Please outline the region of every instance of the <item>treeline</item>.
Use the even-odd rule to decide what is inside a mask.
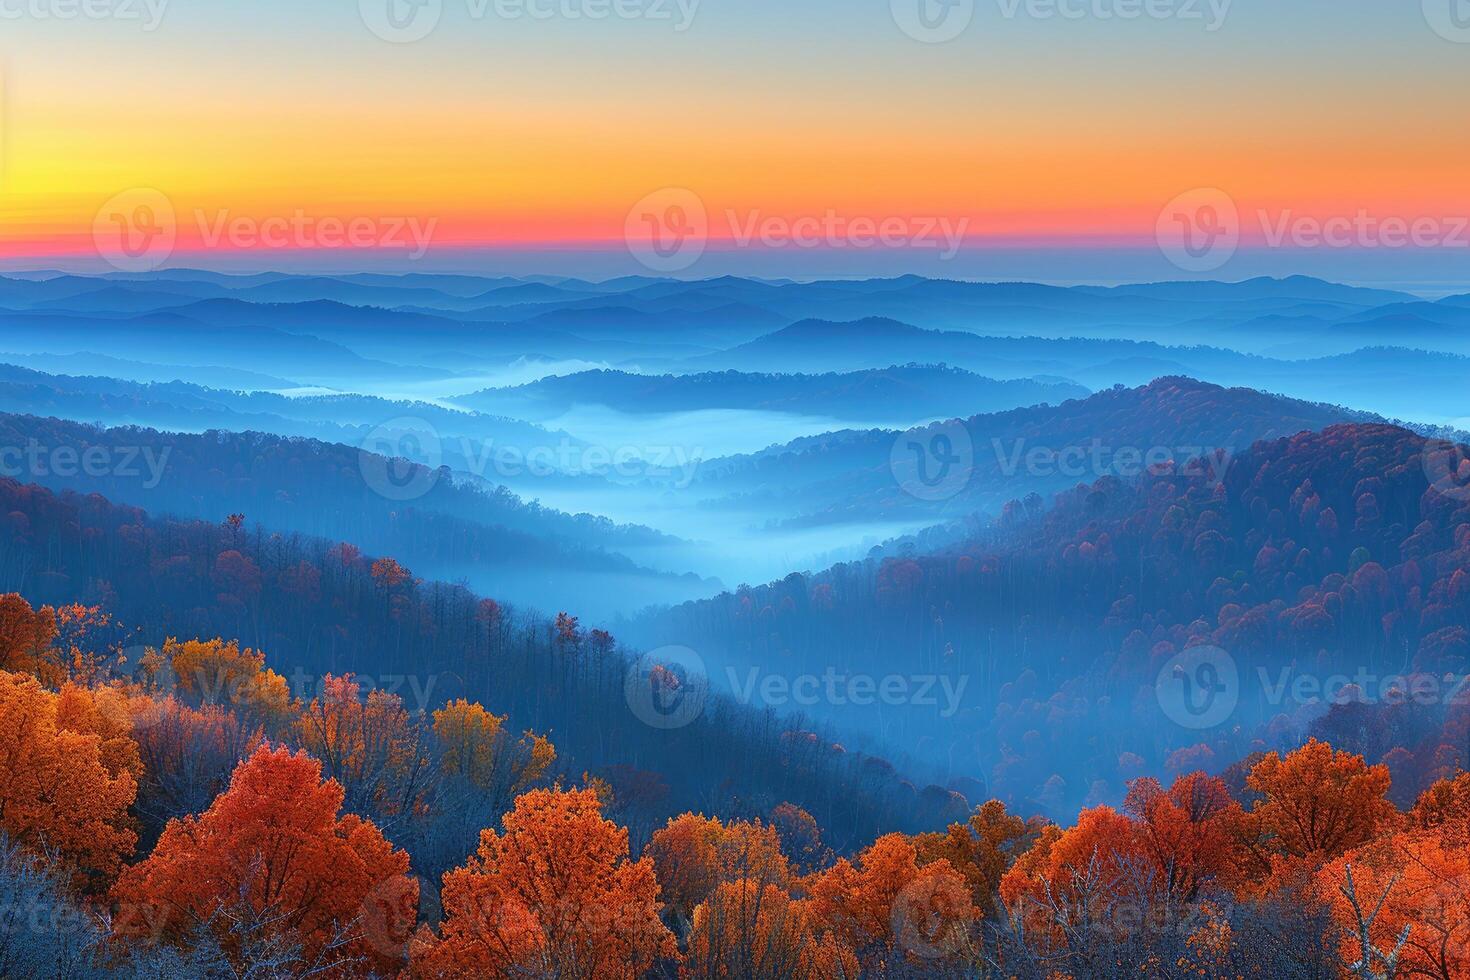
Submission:
[[[16,591],[39,605],[96,605],[139,631],[132,643],[159,645],[170,637],[230,637],[263,654],[296,692],[315,690],[324,675],[353,673],[406,695],[419,692],[416,708],[427,710],[458,696],[493,704],[520,726],[549,733],[568,758],[624,790],[628,822],[648,826],[686,808],[727,815],[761,812],[783,802],[794,802],[817,816],[842,846],[889,828],[920,829],[941,823],[966,801],[941,787],[917,787],[901,778],[887,761],[844,750],[793,720],[710,695],[680,728],[638,714],[650,692],[642,687],[663,663],[625,651],[609,633],[587,629],[568,613],[549,620],[476,595],[462,586],[420,580],[393,558],[371,558],[351,545],[268,533],[238,516],[216,523],[150,519],[142,510],[112,504],[100,496],[56,495],[43,488],[0,481],[0,591]]]
[[[678,375],[643,375],[611,370],[597,370],[547,378],[516,387],[482,390],[455,400],[483,411],[531,419],[553,419],[578,404],[600,404],[619,411],[635,413],[681,412],[715,408],[790,412],[872,420],[895,418],[897,413],[910,420],[944,415],[959,416],[1087,396],[1088,390],[1075,383],[1037,379],[997,380],[942,365],[907,365],[847,373],[781,374],[728,371]]]
[[[467,521],[583,548],[610,548],[661,543],[669,539],[650,528],[616,524],[604,517],[587,514],[569,515],[521,498],[504,487],[465,482],[442,470],[435,479],[422,467],[403,462],[393,476],[402,484],[426,490],[407,503],[386,498],[365,481],[363,451],[353,446],[261,432],[210,431],[197,434],[161,431],[137,426],[105,427],[36,416],[0,414],[0,433],[5,445],[23,450],[34,443],[47,452],[46,463],[58,448],[74,449],[79,454],[94,446],[107,450],[114,464],[125,450],[147,450],[161,465],[155,472],[142,455],[129,457],[133,465],[116,472],[82,469],[58,475],[48,466],[30,477],[53,488],[102,493],[112,499],[147,507],[151,512],[192,516],[205,504],[252,506],[256,512],[271,516],[275,525],[322,535],[349,530],[359,535],[397,510],[434,511]],[[23,455],[7,462],[12,466],[30,465]]]
[[[1440,779],[1404,811],[1389,800],[1390,772],[1322,742],[1241,762],[1219,777],[1191,771],[1169,785],[1137,778],[1120,808],[1093,807],[1063,825],[1019,817],[995,800],[956,815],[942,832],[887,833],[850,848],[832,848],[822,825],[805,809],[785,802],[749,818],[717,819],[686,811],[641,833],[622,824],[619,787],[594,775],[570,776],[550,738],[517,730],[478,703],[458,699],[428,714],[408,710],[398,695],[366,690],[351,676],[328,677],[310,700],[298,699],[258,653],[224,641],[172,641],[123,661],[115,621],[96,607],[33,608],[17,595],[0,599],[0,908],[0,971],[8,976],[201,978],[418,977],[824,980],[927,977],[1104,980],[1124,976],[1303,980],[1353,975],[1460,978],[1470,966],[1470,772]]]
[[[694,491],[726,494],[744,504],[799,510],[805,523],[871,522],[886,519],[958,520],[979,512],[997,515],[1006,501],[1033,491],[1049,495],[1073,487],[1086,471],[1089,480],[1111,473],[1130,479],[1143,469],[1136,460],[1161,453],[1180,462],[1208,449],[1244,450],[1255,442],[1348,421],[1380,421],[1376,416],[1242,388],[1226,388],[1184,377],[1165,377],[1139,388],[1114,387],[1083,398],[980,415],[911,431],[896,453],[897,433],[882,430],[836,432],[801,439],[754,454],[724,458],[700,469]],[[919,470],[905,488],[892,463],[917,451],[927,454],[920,465],[939,471],[941,456],[952,457],[952,472],[964,477],[937,501],[916,480],[929,470]],[[935,453],[932,441],[938,435],[948,440],[948,450]]]
[[[681,606],[637,626],[640,641],[686,643],[719,662],[784,663],[793,671],[926,672],[971,681],[963,710],[952,720],[914,709],[889,715],[890,734],[924,757],[955,760],[950,775],[984,779],[990,795],[1063,813],[1086,800],[1120,799],[1128,778],[1204,760],[1217,768],[1247,753],[1300,740],[1329,708],[1334,675],[1376,685],[1345,696],[1382,702],[1416,684],[1433,683],[1433,692],[1402,707],[1432,732],[1470,662],[1470,451],[1385,425],[1344,425],[1260,443],[1230,459],[1163,467],[1134,482],[1108,478],[1061,493],[1049,509],[1038,495],[1008,505],[999,526],[937,553],[853,563]],[[1239,672],[1238,704],[1223,725],[1191,730],[1165,717],[1155,691],[1160,672],[1177,655],[1199,645],[1220,648]],[[1319,682],[1307,698],[1296,693],[1300,677]],[[1463,765],[1464,740],[1444,749]],[[1423,764],[1417,793],[1436,767]]]
[[[394,461],[345,445],[253,432],[170,433],[135,427],[103,428],[32,416],[0,415],[0,446],[8,446],[0,474],[62,490],[98,494],[160,514],[211,519],[241,511],[272,529],[350,542],[367,551],[392,554],[435,578],[471,581],[476,588],[529,604],[549,604],[575,586],[591,592],[620,588],[633,597],[628,606],[681,600],[704,591],[698,579],[657,572],[638,566],[616,549],[670,544],[673,540],[649,528],[621,525],[593,515],[569,515],[520,498],[504,487],[456,477],[447,466],[436,472],[402,460]],[[599,601],[591,612],[606,617],[614,611]],[[406,485],[408,499],[397,498],[394,491]]]

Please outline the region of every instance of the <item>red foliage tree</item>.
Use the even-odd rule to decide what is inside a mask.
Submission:
[[[330,976],[358,976],[366,967],[385,973],[398,969],[417,912],[418,885],[408,874],[408,856],[390,845],[375,826],[353,815],[339,815],[344,793],[336,782],[322,780],[320,764],[306,755],[262,746],[235,771],[229,787],[202,815],[170,821],[152,855],[123,874],[112,891],[120,910],[114,927],[121,936],[187,945],[200,929],[211,933],[239,968],[248,965],[250,944],[266,939],[300,948],[300,960]]]

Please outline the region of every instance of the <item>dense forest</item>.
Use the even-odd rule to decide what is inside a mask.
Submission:
[[[116,621],[96,606],[41,607],[13,594],[0,596],[0,723],[7,737],[0,764],[0,969],[7,975],[186,977],[690,977],[697,978],[1018,977],[1322,978],[1365,974],[1352,963],[1449,980],[1470,969],[1470,774],[1440,778],[1405,809],[1390,800],[1391,770],[1319,741],[1246,760],[1219,776],[1187,771],[1168,785],[1137,778],[1120,807],[1092,806],[1066,825],[1018,817],[997,800],[958,810],[941,829],[833,847],[810,811],[786,801],[740,818],[685,812],[661,822],[627,825],[627,785],[646,793],[656,776],[572,775],[556,742],[462,698],[425,712],[384,688],[366,688],[351,674],[327,675],[308,697],[238,642],[169,639],[127,661]]]
[[[1111,336],[1120,316],[1145,336],[1167,311],[1188,343],[1261,335],[1308,303],[1344,339],[1386,315],[1452,327],[1461,307],[1306,280],[1067,290],[1021,284],[495,281],[461,277],[219,277],[203,273],[88,288],[86,279],[0,280],[30,310],[12,321],[24,364],[123,371],[130,382],[1,366],[0,442],[0,977],[300,980],[343,977],[682,980],[1003,980],[1462,978],[1470,966],[1470,465],[1448,411],[1406,427],[1366,412],[1177,376],[1187,361],[1254,383],[1290,373],[1304,396],[1386,365],[1445,395],[1460,361],[1443,351],[1366,352],[1294,363],[1216,347],[1170,347]],[[563,438],[574,448],[641,441],[722,445],[677,474],[640,464],[614,478],[567,468],[525,482],[475,477],[470,450]],[[916,491],[895,458],[942,435],[966,478],[938,500]],[[443,444],[379,446],[363,434],[407,421]],[[741,567],[776,568],[779,580],[719,592]],[[877,429],[833,431],[813,414],[838,407]],[[895,367],[930,351],[1002,382],[950,368]],[[821,374],[767,374],[782,350]],[[1056,336],[1002,337],[1006,317]],[[955,402],[965,417],[903,430]],[[852,307],[868,320],[797,323]],[[456,410],[467,399],[515,418]]]
[[[767,977],[1336,977],[1354,961],[1447,980],[1470,968],[1470,777],[1463,773],[1470,714],[1462,697],[1412,698],[1423,678],[1464,675],[1470,593],[1470,504],[1464,451],[1386,425],[1346,425],[1257,444],[1221,473],[1183,466],[1066,491],[1051,508],[1019,500],[988,539],[940,553],[835,569],[669,613],[726,617],[712,626],[804,671],[841,644],[857,669],[886,649],[885,630],[922,634],[911,668],[982,670],[998,701],[962,716],[1005,748],[988,776],[923,787],[889,761],[842,747],[828,728],[725,696],[666,652],[641,657],[567,611],[545,620],[337,542],[268,532],[237,513],[215,522],[160,519],[101,498],[0,480],[0,725],[9,733],[0,777],[0,970],[23,975],[37,963],[64,963],[66,976]],[[1262,691],[1242,683],[1238,722],[1192,732],[1176,747],[1127,743],[1123,728],[1169,732],[1147,690],[1162,663],[1202,647],[1228,650],[1238,664],[1394,671],[1393,697],[1351,686],[1295,719],[1256,710]],[[1112,756],[1079,815],[1067,817],[1061,757],[1094,764],[1104,750]],[[1113,744],[1098,738],[1100,720],[1120,730]]]
[[[713,697],[693,724],[665,730],[642,722],[625,694],[630,672],[649,674],[657,665],[624,653],[610,633],[584,627],[568,612],[547,620],[456,586],[419,579],[394,558],[372,558],[352,545],[267,533],[236,515],[218,523],[153,520],[140,510],[112,505],[100,496],[59,495],[0,479],[0,512],[7,514],[0,536],[0,589],[16,590],[38,604],[95,604],[131,626],[130,645],[165,643],[169,637],[227,637],[261,653],[293,690],[313,691],[327,674],[353,673],[414,697],[421,709],[451,697],[481,698],[523,725],[535,723],[584,766],[626,783],[627,805],[644,822],[656,821],[677,808],[701,807],[734,813],[796,801],[812,812],[841,840],[859,839],[883,826],[922,827],[940,820],[964,801],[938,786],[920,790],[898,778],[889,763],[849,753],[769,711],[756,711]]]
[[[677,548],[677,539],[645,527],[617,524],[602,516],[567,514],[521,498],[505,487],[442,467],[438,470],[341,444],[259,432],[182,434],[132,426],[104,427],[26,415],[0,415],[0,446],[14,447],[0,463],[5,475],[21,475],[51,488],[99,493],[117,502],[143,507],[153,514],[213,519],[238,511],[272,529],[351,542],[368,551],[393,554],[433,578],[469,582],[479,590],[524,603],[550,605],[573,582],[595,597],[598,589],[618,588],[643,604],[677,601],[710,591],[697,576],[657,572],[638,565],[619,550]],[[599,601],[589,614],[607,615],[611,610]],[[399,494],[382,492],[394,482],[409,491]],[[101,465],[81,465],[97,453]],[[39,463],[27,458],[33,447]]]
[[[987,794],[1063,813],[1089,799],[1120,800],[1131,777],[1202,759],[1229,761],[1312,731],[1334,692],[1319,687],[1314,698],[1295,696],[1296,678],[1367,677],[1375,686],[1358,694],[1376,703],[1433,678],[1436,705],[1410,705],[1418,717],[1440,709],[1470,662],[1470,494],[1464,491],[1464,450],[1383,425],[1341,425],[1269,441],[1209,464],[1181,460],[1134,481],[1107,477],[1059,494],[1050,507],[1037,495],[1008,504],[999,525],[940,552],[878,558],[678,607],[641,621],[632,632],[641,643],[683,643],[701,651],[719,679],[729,664],[778,663],[789,673],[822,673],[832,666],[881,677],[896,672],[973,680],[961,712],[940,718],[934,706],[900,705],[883,716],[884,734],[938,768],[937,778],[981,777]],[[1206,732],[1169,723],[1153,693],[1160,669],[1191,648],[1204,645],[1223,651],[1240,675],[1233,725]],[[1465,739],[1449,738],[1442,750],[1438,739],[1393,742],[1413,793],[1426,788],[1445,753],[1464,764]],[[825,717],[841,723],[845,712],[828,704]]]

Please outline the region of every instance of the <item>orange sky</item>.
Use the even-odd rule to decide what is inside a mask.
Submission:
[[[123,23],[21,22],[6,29],[2,251],[9,259],[88,251],[99,207],[131,187],[161,190],[176,212],[181,251],[207,247],[200,229],[227,219],[337,218],[433,222],[435,245],[618,242],[631,204],[660,187],[690,188],[710,210],[712,238],[724,237],[727,215],[963,218],[972,242],[1146,242],[1164,203],[1191,187],[1225,188],[1246,213],[1450,215],[1470,212],[1470,131],[1462,101],[1470,48],[1435,36],[1412,5],[1307,2],[1293,13],[1237,8],[1217,32],[1182,23],[1009,21],[983,5],[968,33],[944,45],[919,44],[898,31],[881,3],[864,13],[823,0],[796,14],[768,0],[706,1],[687,32],[653,23],[451,21],[417,44],[387,44],[365,29],[352,9],[308,12],[271,0],[252,19],[219,3],[177,3],[151,33]]]

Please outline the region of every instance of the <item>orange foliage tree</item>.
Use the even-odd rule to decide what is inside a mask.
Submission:
[[[400,697],[376,689],[365,696],[351,674],[339,677],[329,675],[323,679],[322,691],[297,718],[296,733],[300,745],[321,762],[326,773],[344,786],[351,809],[361,812],[369,810],[389,819],[412,813],[419,805],[432,773],[424,727],[404,708]]]
[[[1363,958],[1362,930],[1366,928],[1372,946],[1381,952],[1392,951],[1403,938],[1397,975],[1451,980],[1470,976],[1470,854],[1462,841],[1423,831],[1393,834],[1348,853],[1320,869],[1314,881],[1317,897],[1328,907],[1343,930],[1341,952],[1345,964]],[[1348,888],[1349,868],[1353,884]],[[1383,900],[1375,915],[1371,912]]]
[[[1059,928],[1125,931],[1136,925],[1136,917],[1143,915],[1160,887],[1144,836],[1137,823],[1107,806],[1082,811],[1076,824],[1066,830],[1048,827],[1034,846],[1002,877],[1001,894],[1006,904],[1030,922],[1038,935],[1049,933],[1060,941]],[[1127,910],[1128,919],[1118,918],[1120,908]]]
[[[913,838],[920,864],[925,865],[943,859],[964,876],[970,888],[972,901],[986,919],[997,917],[997,895],[1001,879],[1014,860],[1040,833],[1041,824],[1008,814],[1003,803],[992,800],[977,808],[966,822],[951,824],[944,833],[926,833]]]
[[[865,965],[905,959],[921,963],[969,955],[971,930],[981,913],[972,903],[968,881],[943,858],[920,867],[914,843],[901,834],[890,834],[880,838],[853,862],[843,859],[807,881],[815,920],[821,928],[832,932],[843,946],[854,951]]]
[[[761,889],[770,884],[784,890],[790,886],[792,873],[776,828],[759,822],[734,821],[727,825],[716,819],[688,813],[672,819],[652,836],[644,852],[652,861],[665,898],[678,923],[688,923],[692,918],[696,907],[707,899],[720,884],[750,881]]]
[[[137,696],[130,699],[133,722],[132,734],[137,743],[143,771],[136,806],[145,830],[145,841],[155,840],[172,818],[203,812],[228,787],[232,773],[266,739],[262,728],[242,720],[236,713],[216,704],[193,708],[172,697]]]
[[[493,715],[481,705],[461,699],[450,703],[433,713],[433,730],[440,748],[439,767],[441,774],[461,778],[480,792],[506,798],[506,802],[544,777],[557,758],[555,749],[549,739],[529,732],[513,743],[504,730],[506,717]]]
[[[823,845],[821,827],[807,810],[786,801],[771,810],[771,823],[778,833],[783,852],[787,855],[796,871],[801,874],[811,874],[830,863],[832,856],[830,851]]]
[[[860,976],[860,965],[854,953],[841,946],[832,932],[818,934],[808,902],[796,901],[780,887],[745,880],[720,884],[696,912],[683,973],[692,980],[839,980]]]
[[[1363,955],[1363,930],[1368,932],[1369,944],[1381,952],[1393,950],[1401,940],[1399,975],[1447,980],[1470,975],[1470,773],[1463,773],[1437,782],[1423,793],[1410,815],[1409,827],[1356,849],[1325,866],[1316,876],[1315,887],[1319,899],[1331,909],[1335,921],[1343,928],[1343,962],[1354,962]],[[1381,897],[1382,905],[1376,914],[1370,913]]]
[[[54,850],[86,884],[113,876],[137,842],[127,812],[136,795],[136,782],[128,761],[136,759],[136,747],[109,740],[104,753],[104,738],[95,732],[70,730],[59,713],[60,697],[43,689],[34,677],[0,671],[0,830],[20,844],[35,851]],[[85,727],[88,721],[77,722],[69,708],[70,720]]]
[[[133,704],[136,698],[121,686],[87,687],[68,682],[62,686],[56,701],[57,725],[63,729],[98,736],[100,759],[112,776],[127,772],[138,782],[144,775],[139,746],[134,733]]]
[[[393,848],[374,825],[354,815],[339,815],[344,796],[338,783],[322,780],[320,764],[306,755],[263,746],[236,769],[229,786],[202,815],[171,820],[150,857],[122,874],[112,892],[119,909],[114,928],[121,937],[186,945],[202,930],[212,934],[237,968],[248,969],[252,950],[263,944],[297,950],[300,963],[327,976],[360,976],[366,967],[385,974],[399,969],[416,914],[419,886],[408,874],[408,855]]]
[[[35,611],[27,600],[17,594],[0,594],[0,670],[37,674],[52,684],[59,682],[59,667],[52,646],[58,635],[55,613],[49,606]]]
[[[1207,884],[1233,885],[1241,857],[1234,837],[1241,818],[1240,808],[1221,779],[1197,772],[1179,777],[1167,792],[1155,779],[1145,778],[1132,782],[1124,808],[1137,819],[1141,841],[1162,887],[1173,898],[1188,902],[1196,899]]]
[[[1387,797],[1391,780],[1387,766],[1368,766],[1361,756],[1335,751],[1329,744],[1314,740],[1283,757],[1273,752],[1260,759],[1246,780],[1249,788],[1262,796],[1242,821],[1238,836],[1252,862],[1251,873],[1257,887],[1269,892],[1300,883],[1321,865],[1392,830],[1400,815]]]
[[[534,790],[522,795],[502,820],[503,832],[485,829],[476,855],[463,867],[445,874],[441,896],[445,916],[439,936],[422,929],[413,944],[412,972],[419,977],[491,977],[554,976],[575,980],[635,980],[658,960],[676,955],[674,939],[659,919],[658,885],[651,860],[630,861],[627,831],[603,818],[596,792],[587,790]]]

